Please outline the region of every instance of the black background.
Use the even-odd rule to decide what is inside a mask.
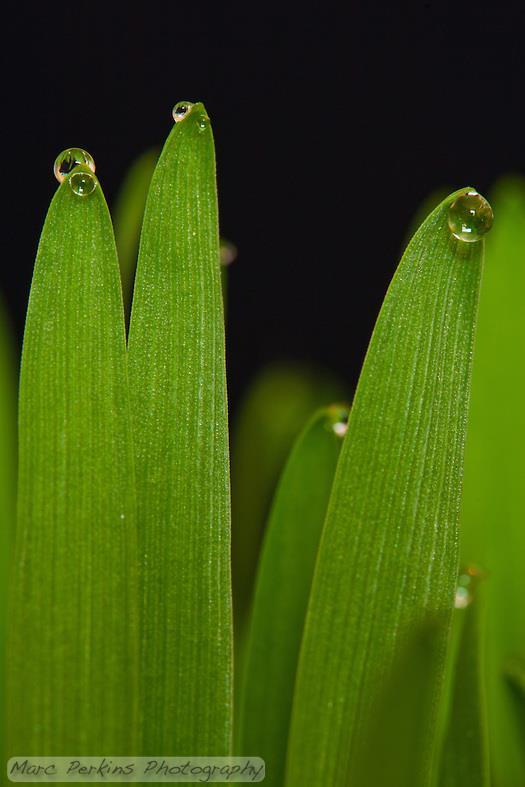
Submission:
[[[203,100],[212,119],[217,148],[222,233],[238,244],[240,255],[230,272],[228,347],[230,383],[234,401],[254,371],[265,361],[281,358],[305,359],[326,365],[354,383],[381,300],[397,260],[411,218],[419,203],[436,188],[472,185],[487,193],[495,179],[509,171],[525,173],[523,112],[525,65],[525,13],[499,5],[425,2],[405,8],[397,4],[305,2],[301,7],[285,3],[179,3],[118,6],[108,1],[104,7],[86,4],[26,6],[20,3],[4,9],[2,36],[3,82],[3,179],[7,208],[3,214],[3,259],[0,282],[20,333],[36,248],[47,205],[56,187],[51,166],[58,151],[69,146],[82,146],[94,154],[100,178],[110,203],[131,160],[145,149],[161,143],[171,128],[171,106],[179,99]]]

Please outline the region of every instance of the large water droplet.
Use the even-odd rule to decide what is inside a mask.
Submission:
[[[94,173],[96,169],[93,157],[85,150],[78,148],[71,148],[63,151],[58,155],[54,163],[54,173],[56,178],[60,183],[64,181],[67,176],[79,165],[85,165]]]
[[[93,173],[86,170],[78,170],[71,174],[68,181],[71,188],[75,195],[82,197],[86,197],[93,193],[97,185],[97,180]]]
[[[179,101],[174,107],[172,111],[173,118],[176,123],[184,119],[191,111],[194,105],[192,102],[186,101]]]
[[[456,239],[469,243],[477,242],[491,229],[493,222],[493,211],[488,201],[474,190],[470,190],[462,194],[449,207],[448,222],[450,230]]]
[[[461,570],[458,579],[458,584],[456,590],[454,605],[457,609],[465,609],[473,601],[476,589],[480,581],[484,579],[486,575],[484,571],[477,566],[473,565],[469,565]]]

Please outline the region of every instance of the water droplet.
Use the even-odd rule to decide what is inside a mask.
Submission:
[[[232,243],[226,240],[221,238],[220,243],[220,262],[223,267],[229,266],[233,262],[234,262],[238,255],[238,251],[236,246]]]
[[[345,405],[336,404],[328,407],[329,427],[338,437],[342,438],[347,434],[348,426],[349,408]]]
[[[454,605],[456,609],[464,609],[470,605],[474,598],[476,589],[480,581],[484,579],[487,574],[477,566],[473,565],[469,565],[461,570],[458,579],[458,584],[456,590]]]
[[[194,105],[192,102],[186,101],[179,101],[174,107],[172,111],[173,118],[176,123],[184,119],[191,111]]]
[[[58,155],[54,163],[54,173],[56,178],[60,183],[64,181],[67,176],[79,165],[85,165],[94,173],[96,169],[93,157],[85,150],[78,148],[71,148],[63,151]]]
[[[197,120],[197,124],[200,132],[202,132],[208,127],[209,123],[209,117],[205,115],[200,115]]]
[[[469,243],[477,242],[491,229],[493,222],[493,211],[488,201],[474,190],[469,190],[457,198],[451,205],[449,209],[448,222],[450,230],[456,239]]]
[[[68,181],[72,190],[77,196],[86,197],[93,193],[97,185],[97,179],[91,172],[84,170],[78,170],[71,174]]]

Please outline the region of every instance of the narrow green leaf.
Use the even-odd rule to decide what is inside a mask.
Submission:
[[[473,340],[483,244],[457,242],[448,229],[448,208],[459,192],[441,203],[422,225],[407,248],[386,297],[369,347],[350,416],[348,432],[340,457],[317,564],[298,673],[290,741],[287,787],[351,784],[354,757],[372,705],[396,657],[415,628],[431,618],[438,626],[433,646],[434,673],[428,679],[437,702],[440,693],[458,563],[457,526]],[[422,771],[415,783],[422,787],[427,784],[433,739],[433,719],[428,719]]]
[[[14,529],[16,486],[16,420],[16,382],[14,340],[3,301],[0,297],[0,762],[4,763],[4,751],[6,734],[5,721],[5,698],[6,694],[5,677],[5,658],[7,610],[8,578],[12,540]]]
[[[130,329],[129,352],[133,424],[136,449],[139,531],[144,559],[142,674],[143,678],[144,728],[143,752],[147,755],[225,755],[230,751],[232,718],[232,641],[230,559],[230,516],[227,418],[223,314],[219,262],[219,243],[213,135],[203,104],[196,104],[186,118],[175,125],[160,157],[149,191],[142,233]]]
[[[502,666],[510,655],[525,653],[525,575],[523,568],[525,549],[525,362],[523,351],[525,344],[525,322],[523,318],[523,293],[525,289],[525,181],[505,178],[494,191],[493,200],[496,222],[487,242],[487,263],[480,296],[479,322],[472,382],[472,404],[467,445],[461,529],[463,557],[473,559],[490,574],[487,590],[487,656],[489,716],[491,720],[491,758],[496,785],[504,787],[525,784],[525,748],[522,728],[516,723],[515,700],[502,673]]]
[[[476,598],[467,608],[456,610],[456,615],[463,617],[457,657],[455,661],[451,711],[441,764],[441,787],[489,787],[490,783],[484,666],[483,662],[484,628],[482,618],[484,599],[478,594]]]
[[[316,409],[344,397],[343,386],[322,370],[291,363],[274,363],[265,368],[253,381],[241,403],[234,425],[232,452],[233,574],[235,607],[238,636],[245,620],[251,597],[261,542],[272,499],[279,476],[294,441]]]
[[[347,411],[337,406],[319,411],[309,423],[295,444],[280,481],[273,505],[260,561],[250,628],[242,704],[240,751],[246,754],[257,752],[266,762],[266,785],[279,785],[283,783],[287,741],[299,651],[317,551],[342,440],[333,428],[346,426]]]
[[[28,310],[21,372],[19,496],[10,626],[8,677],[8,730],[10,755],[127,755],[136,750],[138,637],[137,550],[133,463],[127,385],[125,335],[119,272],[111,221],[100,185],[87,198],[75,195],[67,178],[57,191],[49,209],[39,247]]]
[[[140,233],[142,225],[147,194],[158,157],[158,149],[153,149],[145,152],[132,163],[126,175],[116,199],[113,214],[114,218],[115,236],[121,272],[126,313],[129,313],[139,245]]]

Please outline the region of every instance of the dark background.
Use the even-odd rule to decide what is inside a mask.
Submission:
[[[51,167],[58,151],[69,146],[83,146],[95,156],[98,173],[110,203],[130,162],[146,148],[161,143],[171,128],[171,107],[180,99],[203,100],[213,121],[217,147],[222,234],[237,243],[241,254],[230,271],[228,344],[230,381],[234,402],[253,372],[265,361],[281,358],[305,359],[324,364],[354,383],[375,318],[415,209],[435,188],[472,185],[489,194],[492,182],[508,171],[525,173],[523,109],[525,66],[525,13],[501,5],[422,3],[405,8],[395,4],[305,2],[300,8],[287,4],[170,3],[118,6],[108,1],[105,7],[85,4],[26,6],[20,3],[4,10],[2,37],[3,78],[4,188],[8,208],[3,214],[4,250],[0,286],[6,295],[17,328],[21,333],[35,250],[48,203],[56,186]]]

